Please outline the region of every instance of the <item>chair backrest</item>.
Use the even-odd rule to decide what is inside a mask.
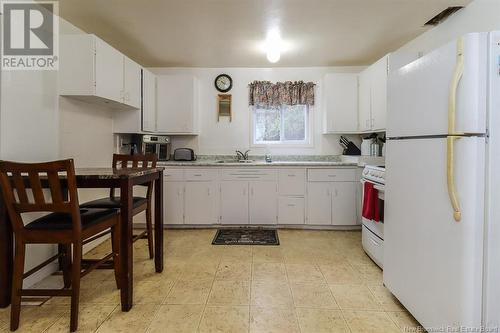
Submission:
[[[156,167],[157,161],[157,156],[154,154],[136,154],[132,155],[122,154],[113,154],[113,168],[119,169],[120,168],[139,168]]]
[[[132,155],[124,154],[113,154],[113,160],[112,164],[114,169],[137,168],[155,168],[158,160],[156,154],[136,154]],[[152,197],[153,181],[147,185],[147,198],[149,199]],[[115,189],[111,187],[110,192],[110,197],[114,198],[115,194]]]
[[[0,183],[6,207],[15,232],[24,230],[24,225],[21,214],[31,212],[50,212],[67,213],[72,215],[73,225],[77,230],[81,230],[81,225],[75,173],[74,168],[74,163],[72,159],[41,163],[20,163],[5,161],[0,161]],[[44,192],[44,188],[50,191],[50,196],[45,194],[49,191]]]

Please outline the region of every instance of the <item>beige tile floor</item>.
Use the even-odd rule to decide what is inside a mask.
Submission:
[[[279,231],[281,246],[211,246],[214,230],[165,230],[165,271],[161,274],[154,273],[153,262],[147,259],[146,245],[143,241],[135,244],[134,272],[135,280],[135,305],[129,313],[120,312],[119,294],[114,283],[112,271],[94,271],[82,280],[81,306],[79,327],[81,332],[170,332],[174,333],[193,332],[282,332],[286,333],[359,332],[407,332],[418,325],[411,315],[406,311],[382,284],[382,272],[364,253],[361,247],[360,232],[284,230]],[[40,307],[22,307],[20,332],[69,332],[68,298],[55,298]],[[9,309],[0,309],[0,332],[8,331]],[[107,242],[93,250],[89,255],[97,257],[109,249]],[[40,287],[60,282],[60,277],[53,276],[41,282]]]

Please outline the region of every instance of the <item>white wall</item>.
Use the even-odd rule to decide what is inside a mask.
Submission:
[[[472,32],[482,32],[487,31],[500,30],[500,0],[475,0],[466,7],[458,12],[436,27],[426,32],[394,52],[391,56],[391,69],[397,69],[417,59],[420,55],[425,54],[442,45],[464,34]]]
[[[200,135],[196,137],[191,136],[175,137],[173,144],[174,148],[183,146],[195,149],[197,154],[234,154],[236,149],[241,150],[251,149],[251,154],[264,154],[266,149],[250,147],[250,109],[248,105],[248,84],[256,80],[283,81],[292,80],[311,81],[317,83],[314,109],[311,110],[313,117],[313,148],[287,148],[271,147],[272,154],[337,155],[342,154],[342,149],[338,143],[339,137],[335,135],[322,135],[322,121],[323,117],[322,98],[322,80],[325,74],[331,72],[359,72],[363,67],[312,67],[310,68],[152,68],[151,70],[157,74],[168,74],[191,73],[197,77],[199,86]],[[233,79],[232,97],[233,119],[230,123],[228,118],[221,118],[220,122],[217,121],[217,98],[218,92],[214,86],[214,78],[221,73],[229,74]]]
[[[77,167],[100,166],[110,166],[113,150],[112,119],[112,111],[104,108],[99,108],[91,104],[68,100],[58,96],[58,74],[54,71],[2,71],[0,78],[0,159],[31,162],[38,161],[47,161],[62,158],[74,158]],[[30,245],[27,251],[26,266],[27,270],[39,264],[54,254],[56,250],[56,246],[40,245]],[[52,265],[25,280],[25,285],[31,285],[49,274],[56,268]],[[60,33],[84,33],[66,21],[60,19]],[[80,201],[85,201],[98,196],[106,195],[106,191],[80,191]]]

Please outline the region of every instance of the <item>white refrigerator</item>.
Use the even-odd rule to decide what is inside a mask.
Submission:
[[[427,330],[446,329],[450,327],[495,328],[500,326],[500,32],[469,34],[451,42],[413,62],[389,74],[386,162],[384,279],[386,286]]]

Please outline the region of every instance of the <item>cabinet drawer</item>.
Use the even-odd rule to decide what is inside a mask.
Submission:
[[[300,198],[280,197],[278,203],[278,223],[287,225],[296,224],[304,224],[304,198]]]
[[[308,181],[314,182],[315,181],[327,181],[325,182],[334,181],[356,181],[356,169],[347,169],[339,168],[337,169],[308,169]]]
[[[184,171],[181,169],[169,169],[167,167],[164,171],[164,180],[167,181],[182,181],[184,178]]]
[[[213,169],[212,170],[206,169],[186,169],[184,172],[184,176],[186,181],[209,181],[216,180],[217,178],[217,170]]]
[[[223,180],[232,180],[253,181],[277,181],[277,170],[261,169],[249,169],[243,168],[241,169],[234,169],[222,170],[221,176]]]
[[[304,195],[305,191],[305,169],[283,169],[279,171],[279,191],[280,195]]]

